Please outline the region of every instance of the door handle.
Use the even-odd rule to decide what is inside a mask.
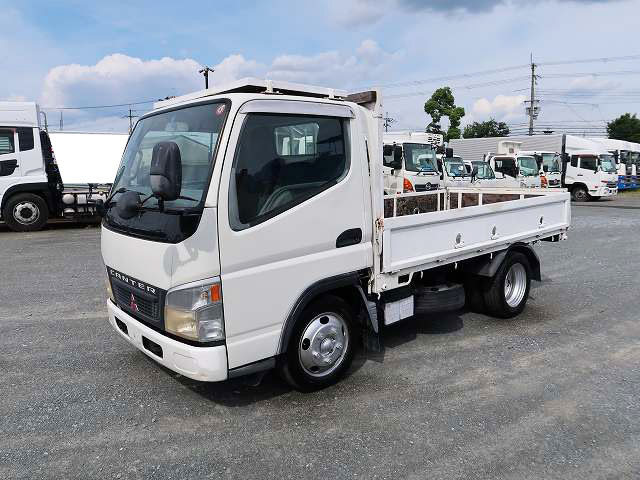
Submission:
[[[361,228],[356,228],[352,229],[346,230],[339,235],[336,240],[336,248],[340,248],[352,245],[355,245],[360,243],[362,239],[362,232]]]

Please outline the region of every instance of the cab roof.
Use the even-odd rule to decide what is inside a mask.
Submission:
[[[334,100],[342,100],[347,98],[347,91],[329,88],[293,83],[291,82],[252,78],[244,78],[236,81],[220,85],[216,85],[209,88],[184,95],[156,102],[153,105],[154,110],[185,104],[193,101],[212,96],[235,93],[274,94],[279,94],[329,99]]]

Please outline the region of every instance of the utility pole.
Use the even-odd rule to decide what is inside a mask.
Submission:
[[[215,70],[206,65],[204,65],[198,72],[202,74],[203,74],[205,81],[205,89],[209,89],[209,84],[208,80],[210,71],[212,74]]]
[[[64,112],[60,111],[60,115],[59,126],[60,131],[64,130],[63,129],[63,113]]]
[[[389,127],[394,123],[396,122],[396,119],[390,117],[388,113],[389,112],[385,112],[385,116],[383,118],[384,122],[383,126],[384,124],[385,131],[388,131]]]
[[[535,71],[536,65],[533,61],[532,53],[531,56],[531,77],[530,96],[530,100],[524,104],[530,104],[526,108],[526,112],[529,117],[529,135],[532,136],[534,132],[534,119],[537,118],[539,111],[538,100],[535,99],[535,86],[537,78]]]
[[[137,118],[139,116],[133,114],[133,111],[130,107],[128,115],[125,115],[121,118],[129,118],[129,135],[131,135],[133,128],[133,118]]]

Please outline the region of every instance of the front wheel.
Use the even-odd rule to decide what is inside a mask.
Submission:
[[[589,194],[585,186],[577,186],[572,189],[572,196],[574,201],[579,202],[584,202],[589,200]]]
[[[529,295],[532,272],[528,259],[523,253],[515,252],[509,255],[504,261],[500,267],[496,275],[491,279],[488,287],[484,292],[484,299],[487,312],[492,316],[500,318],[512,318],[521,313],[524,309]]]
[[[46,202],[40,196],[30,193],[21,193],[13,196],[6,202],[3,213],[4,220],[10,229],[17,232],[23,232],[40,230],[44,226],[48,219],[48,210]]]
[[[287,351],[280,360],[279,370],[283,378],[293,387],[302,391],[311,391],[324,388],[337,382],[348,369],[353,359],[355,337],[353,315],[347,303],[339,297],[325,296],[313,302],[305,309],[294,328]]]

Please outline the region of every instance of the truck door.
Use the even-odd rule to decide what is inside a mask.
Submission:
[[[576,175],[578,181],[586,184],[587,188],[590,190],[596,189],[601,186],[598,171],[598,157],[590,155],[588,156],[580,156],[579,163],[579,170]]]
[[[276,100],[256,100],[245,103],[235,120],[226,152],[219,191],[218,220],[222,287],[229,369],[276,355],[283,325],[301,295],[316,283],[372,265],[371,220],[367,215],[365,185],[369,186],[364,136],[360,134],[350,108],[342,105]],[[284,146],[301,137],[305,137],[305,153],[289,150]]]
[[[18,141],[16,129],[10,128],[0,128],[0,200],[5,192],[10,185],[16,184],[16,178],[21,175],[19,160],[18,145]]]
[[[20,171],[18,159],[17,136],[16,129],[6,128],[0,128],[0,177],[15,177],[20,175]]]
[[[393,193],[397,192],[398,184],[398,173],[401,169],[393,169],[394,153],[394,147],[391,143],[383,146],[383,166],[384,188],[385,193]]]

